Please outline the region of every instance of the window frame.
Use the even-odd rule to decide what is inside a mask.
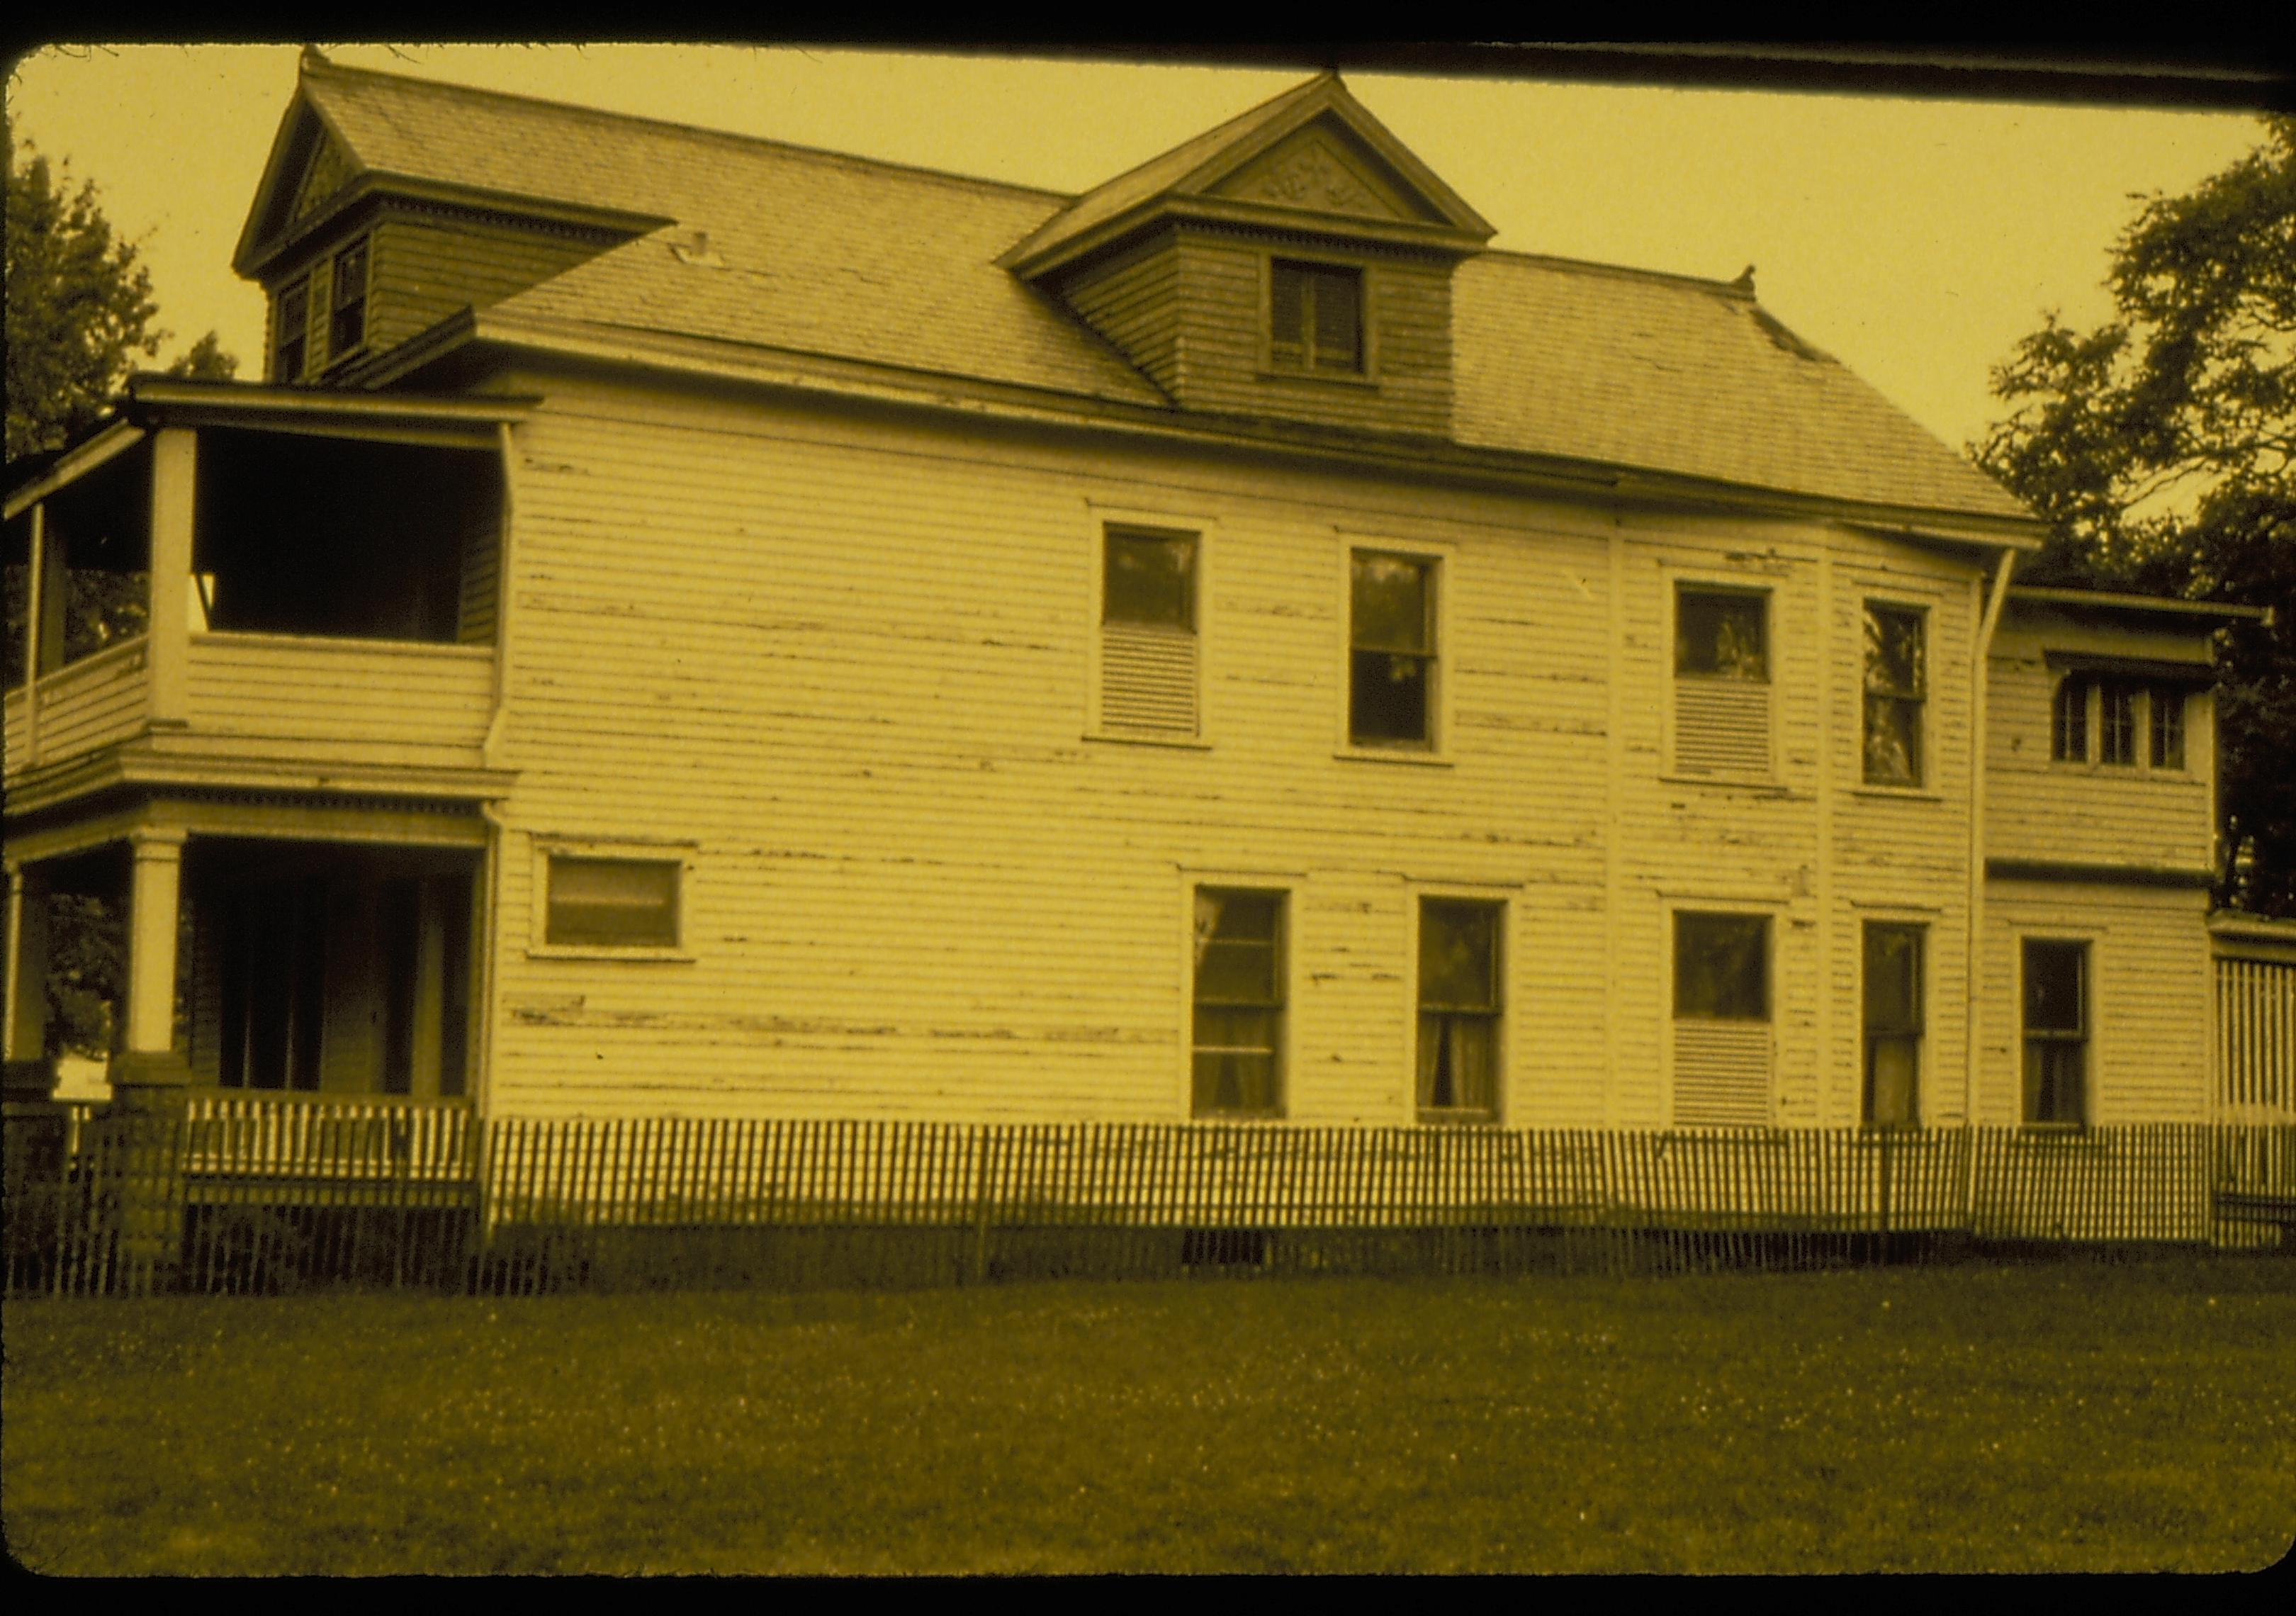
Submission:
[[[2145,749],[2147,772],[2182,775],[2190,774],[2189,709],[2193,693],[2183,686],[2156,684],[2147,687],[2147,743]],[[2174,714],[2173,720],[2164,726],[2164,714]],[[2164,754],[2173,751],[2173,760]],[[2163,745],[2172,740],[2173,748]]]
[[[1365,259],[1271,250],[1259,255],[1259,360],[1260,375],[1270,380],[1319,381],[1357,386],[1377,383],[1377,347],[1373,310],[1375,305],[1375,265]],[[1305,314],[1307,341],[1303,343],[1304,357],[1297,363],[1278,357],[1275,330],[1275,285],[1279,266],[1309,270],[1339,271],[1353,275],[1357,291],[1357,364],[1349,371],[1316,367],[1313,362],[1313,309]]]
[[[1086,500],[1084,513],[1089,592],[1086,603],[1083,738],[1091,742],[1195,751],[1211,750],[1216,637],[1210,631],[1215,615],[1215,560],[1219,542],[1218,523],[1209,516],[1169,509],[1119,505]],[[1112,529],[1193,536],[1196,544],[1193,587],[1193,606],[1196,669],[1195,731],[1193,736],[1166,735],[1108,726],[1103,714],[1103,636],[1106,589],[1107,537]]]
[[[1703,1023],[1759,1026],[1765,1029],[1766,1092],[1764,1097],[1765,1126],[1777,1127],[1781,1095],[1778,1056],[1781,956],[1788,906],[1776,900],[1685,892],[1661,895],[1660,956],[1663,963],[1659,986],[1661,1058],[1664,1074],[1660,1109],[1672,1128],[1677,1109],[1677,1028],[1685,1019]],[[1678,1014],[1680,919],[1686,916],[1760,920],[1764,924],[1764,1013],[1759,1017],[1684,1017]]]
[[[1404,979],[1407,993],[1408,1037],[1406,1106],[1414,1127],[1505,1127],[1511,1095],[1513,986],[1516,905],[1506,893],[1484,886],[1427,884],[1411,888]],[[1482,909],[1492,915],[1493,1005],[1487,1013],[1469,1009],[1434,1013],[1480,1016],[1491,1024],[1491,1095],[1488,1109],[1456,1107],[1435,1110],[1423,1103],[1420,1090],[1423,1009],[1421,951],[1428,906]]]
[[[1930,1019],[1932,1006],[1931,921],[1883,914],[1863,916],[1859,927],[1859,975],[1861,1074],[1858,1111],[1860,1128],[1871,1131],[1916,1130],[1923,1128],[1931,1042]],[[1875,1029],[1872,1020],[1870,990],[1873,935],[1878,929],[1909,933],[1915,938],[1915,953],[1913,975],[1914,1012],[1910,1029]],[[1914,1046],[1907,1118],[1902,1120],[1877,1121],[1874,1116],[1875,1055],[1879,1040],[1909,1038]]]
[[[2135,674],[2119,675],[2072,666],[2053,673],[2049,701],[2050,767],[2119,778],[2157,775],[2173,779],[2192,780],[2195,773],[2190,704],[2205,690]],[[2109,701],[2115,693],[2127,696],[2129,705],[2127,757],[2108,759],[2105,754]],[[2079,755],[2065,755],[2066,718],[2077,711],[2085,748]],[[2173,712],[2174,762],[2162,759],[2162,712]],[[2068,706],[2067,692],[2078,692],[2079,701]]]
[[[529,957],[543,959],[690,963],[696,957],[691,947],[697,845],[693,842],[545,834],[531,837],[532,882],[530,891]],[[552,863],[556,859],[674,864],[677,870],[675,891],[676,939],[669,945],[553,942],[549,938]]]
[[[325,259],[328,287],[326,367],[368,349],[374,268],[374,233],[370,230],[357,234],[330,253]],[[343,309],[340,281],[343,260],[356,253],[364,255],[357,305],[360,329],[356,340],[345,344],[341,340]]]
[[[1347,759],[1448,766],[1454,652],[1447,651],[1451,588],[1456,554],[1451,546],[1368,534],[1342,532],[1340,536],[1337,619],[1339,692],[1335,756]],[[1355,734],[1355,652],[1354,569],[1357,554],[1388,556],[1421,564],[1428,570],[1427,611],[1430,625],[1425,713],[1427,737],[1420,742],[1359,741]]]
[[[2095,1125],[2097,1087],[2096,1045],[2096,937],[2054,931],[2017,934],[2016,986],[2019,1014],[2018,1063],[2020,1127],[2031,1131],[2079,1132]],[[2079,1026],[2077,1030],[2043,1029],[2038,1032],[2030,1026],[2028,990],[2033,947],[2074,948],[2079,962]],[[2029,1072],[2036,1043],[2078,1048],[2081,1055],[2074,1118],[2038,1118],[2032,1114],[2036,1095]]]
[[[1298,992],[1294,910],[1295,886],[1292,881],[1214,872],[1185,872],[1183,880],[1185,991],[1182,997],[1182,1114],[1191,1121],[1226,1123],[1283,1122],[1291,1117],[1293,1029]],[[1198,1051],[1195,1021],[1200,1003],[1198,987],[1201,967],[1195,927],[1197,902],[1205,892],[1268,897],[1275,900],[1275,985],[1280,996],[1271,1007],[1275,1021],[1274,1045],[1271,1051],[1273,1102],[1267,1110],[1207,1110],[1199,1107],[1195,1068]],[[1247,1005],[1232,1004],[1216,1007],[1251,1008]]]
[[[1933,661],[1931,604],[1883,595],[1862,595],[1859,612],[1860,653],[1859,782],[1862,788],[1871,792],[1922,793],[1934,789],[1930,764],[1932,753],[1928,731],[1931,693],[1929,676]],[[1878,611],[1912,619],[1917,628],[1919,652],[1918,683],[1911,692],[1876,689],[1872,681],[1874,673],[1864,654],[1866,620]],[[1872,773],[1874,702],[1889,701],[1894,708],[1913,707],[1913,776],[1907,780],[1876,779]]]
[[[1666,695],[1661,703],[1661,767],[1668,780],[1706,784],[1775,784],[1778,778],[1778,645],[1779,598],[1785,580],[1767,576],[1757,579],[1705,570],[1667,568],[1660,572],[1665,595],[1663,638],[1660,649]],[[1733,768],[1706,770],[1686,767],[1681,759],[1680,687],[1685,680],[1719,686],[1756,686],[1764,691],[1764,763],[1759,769]],[[1762,608],[1764,677],[1756,681],[1681,670],[1682,609],[1685,595],[1726,596],[1758,599]]]
[[[271,346],[269,369],[274,381],[278,384],[297,384],[310,373],[309,348],[311,293],[311,275],[308,269],[283,284],[271,304]],[[300,332],[291,339],[284,335],[289,299],[299,299],[301,308]],[[281,362],[287,344],[292,340],[299,366],[290,374]]]

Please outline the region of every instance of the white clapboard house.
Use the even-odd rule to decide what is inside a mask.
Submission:
[[[2041,524],[1987,478],[1731,283],[1488,249],[1492,226],[1326,74],[1078,197],[307,61],[234,260],[271,300],[262,382],[137,379],[106,425],[12,480],[5,509],[16,602],[5,710],[11,1057],[38,1057],[53,894],[124,898],[130,952],[115,1079],[226,1094],[457,1099],[488,1116],[709,1116],[1611,1128],[2085,1125],[2207,1119],[2213,1098],[2211,636],[2239,610],[2014,587]]]

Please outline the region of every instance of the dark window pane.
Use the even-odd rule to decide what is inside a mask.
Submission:
[[[2185,692],[2174,687],[2159,687],[2151,693],[2151,762],[2155,768],[2183,769],[2185,766],[2184,733]]]
[[[1685,914],[1676,915],[1676,972],[1675,1014],[1680,1018],[1767,1020],[1769,1013],[1767,988],[1768,922],[1766,916]]]
[[[1498,1008],[1498,908],[1488,904],[1429,900],[1422,902],[1419,956],[1419,995],[1422,1010],[1447,1009],[1490,1011]]]
[[[1916,785],[1922,783],[1922,701],[1871,694],[1866,697],[1864,777],[1869,784]]]
[[[275,379],[284,382],[299,380],[302,374],[309,311],[308,283],[300,280],[280,294],[277,308],[274,369]]]
[[[1873,1037],[1868,1038],[1865,1095],[1865,1123],[1876,1128],[1904,1128],[1918,1126],[1918,1038],[1911,1036]]]
[[[1759,595],[1703,593],[1684,590],[1678,595],[1677,625],[1677,672],[1759,682],[1767,681],[1766,638],[1766,597]]]
[[[1356,552],[1352,558],[1351,645],[1359,650],[1380,650],[1424,654],[1431,652],[1430,630],[1430,563],[1373,552]]]
[[[2029,941],[2023,945],[2024,988],[2024,1023],[2028,1031],[2079,1033],[2085,1030],[2084,984],[2086,944]]]
[[[2087,755],[2087,681],[2069,675],[2059,683],[2053,705],[2052,756],[2054,760],[2086,761]]]
[[[1425,742],[1431,734],[1428,721],[1428,659],[1359,651],[1351,658],[1350,737],[1357,742]]]
[[[1281,893],[1200,888],[1194,903],[1195,963],[1193,1029],[1193,1101],[1195,1114],[1280,1114],[1280,1048],[1284,993]]]
[[[1921,979],[1923,929],[1914,925],[1869,923],[1865,927],[1864,1020],[1869,1032],[1918,1033],[1922,1029]]]
[[[1349,372],[1360,369],[1360,271],[1327,267],[1316,270],[1311,280],[1314,311],[1314,362],[1317,369]]]
[[[1496,1113],[1499,1020],[1494,1015],[1424,1013],[1420,1017],[1418,1055],[1418,1106],[1423,1112],[1489,1117]]]
[[[680,865],[668,861],[611,859],[553,856],[550,861],[546,941],[552,944],[646,947],[675,947],[677,942],[677,890]]]
[[[1924,694],[1923,619],[1921,613],[1867,603],[1865,613],[1866,688],[1870,693],[1914,697]]]
[[[2085,1120],[2086,1041],[2080,1040],[2028,1039],[2025,1050],[2024,1081],[2026,1121],[2033,1123],[2079,1125]]]
[[[1271,344],[1276,361],[1297,364],[1304,361],[1308,324],[1308,279],[1300,267],[1278,261],[1271,266]]]
[[[1105,621],[1152,625],[1192,631],[1194,627],[1194,580],[1196,541],[1193,535],[1111,530],[1106,535],[1103,600]]]
[[[2136,762],[2136,686],[2112,680],[2101,685],[2100,711],[2100,760],[2106,765],[2132,766]]]

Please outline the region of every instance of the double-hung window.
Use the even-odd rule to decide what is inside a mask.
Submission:
[[[1269,357],[1273,369],[1326,374],[1360,374],[1364,369],[1363,271],[1357,267],[1296,262],[1278,258],[1269,264]]]
[[[1924,617],[1921,611],[1867,602],[1865,608],[1864,781],[1870,785],[1919,786],[1923,781],[1923,723],[1925,697]]]
[[[1865,1044],[1862,1120],[1869,1128],[1910,1128],[1919,1126],[1919,1076],[1923,1030],[1923,929],[1921,925],[1868,922],[1863,931],[1863,1013]]]
[[[329,359],[338,358],[358,349],[365,341],[369,242],[364,237],[337,252],[332,264],[332,297]]]
[[[1283,1113],[1283,1049],[1286,993],[1284,895],[1278,891],[1207,887],[1198,887],[1194,895],[1192,1057],[1193,1114],[1197,1117],[1280,1117]]]
[[[2088,728],[2089,680],[2070,673],[2060,679],[2053,698],[2051,755],[2055,761],[2086,762],[2088,756]]]
[[[2136,678],[2099,677],[2070,671],[2059,679],[2052,700],[2051,758],[2059,762],[2093,762],[2120,768],[2135,768],[2146,762],[2152,770],[2182,772],[2186,767],[2185,718],[2187,690],[2174,685],[2147,685]]]
[[[1761,592],[1685,585],[1677,587],[1675,603],[1674,753],[1676,768],[1688,774],[1767,774],[1770,767],[1770,663],[1767,643],[1768,595]]]
[[[1437,563],[1432,558],[1358,549],[1350,554],[1349,741],[1357,746],[1431,749],[1436,744],[1437,632]]]
[[[1504,908],[1496,903],[1430,898],[1422,899],[1419,916],[1417,1107],[1421,1121],[1496,1121],[1502,1052],[1503,979],[1502,941]]]
[[[2138,705],[2141,688],[2127,680],[2105,680],[2099,684],[2099,761],[2109,766],[2133,767],[2138,762]]]
[[[2182,771],[2185,767],[2185,693],[2183,689],[2170,685],[2155,687],[2150,692],[2151,767],[2155,769]]]
[[[1111,734],[1179,740],[1195,737],[1199,729],[1198,578],[1201,540],[1193,532],[1111,525],[1103,531],[1100,696],[1100,726]]]
[[[1765,915],[1679,912],[1674,915],[1674,992],[1673,1107],[1675,1122],[1683,1126],[1765,1126],[1770,1121],[1771,1064],[1770,919]]]
[[[308,337],[309,292],[308,278],[301,278],[281,291],[276,301],[272,372],[274,381],[285,383],[296,382],[303,378]]]
[[[2023,1120],[2029,1125],[2080,1126],[2087,1120],[2088,1047],[2090,1020],[2089,951],[2087,943],[2029,939],[2022,943],[2023,1059]]]

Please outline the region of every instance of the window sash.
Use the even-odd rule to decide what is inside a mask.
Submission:
[[[1103,623],[1127,623],[1192,634],[1196,630],[1196,576],[1198,541],[1194,534],[1111,528],[1103,535]]]
[[[1868,784],[1917,787],[1923,782],[1923,701],[1920,699],[1869,694],[1865,699],[1864,780]]]
[[[1863,1101],[1863,1120],[1868,1127],[1917,1127],[1920,1054],[1925,1019],[1923,988],[1925,927],[1889,923],[1867,923],[1864,931],[1863,1015],[1866,1047]]]
[[[1349,665],[1349,737],[1355,744],[1431,745],[1435,679],[1437,673],[1435,613],[1437,609],[1436,563],[1431,559],[1360,550],[1350,554]]]
[[[1496,1115],[1501,1015],[1496,1012],[1440,1011],[1423,1008],[1419,1018],[1417,1109],[1423,1120],[1490,1120]]]
[[[1677,677],[1701,677],[1766,684],[1769,682],[1767,641],[1767,594],[1763,592],[1718,590],[1682,586],[1677,591],[1675,667]]]
[[[278,381],[291,382],[302,379],[308,335],[309,298],[308,279],[299,279],[295,284],[283,291],[277,302],[274,352],[274,374]]]
[[[2023,1116],[2028,1124],[2080,1125],[2086,1122],[2087,1050],[2091,1019],[2089,950],[2085,943],[2027,939],[2022,947]]]
[[[2185,768],[2185,692],[2173,687],[2158,687],[2150,693],[2151,763],[2154,768],[2179,770]]]
[[[368,243],[365,239],[338,252],[333,262],[330,348],[330,358],[339,357],[358,348],[365,340],[364,306],[366,296]]]
[[[1272,260],[1270,266],[1270,362],[1285,368],[1359,374],[1363,367],[1363,274],[1357,267]]]
[[[1918,785],[1923,783],[1922,725],[1925,694],[1925,619],[1919,611],[1894,609],[1868,603],[1865,613],[1866,670],[1864,779],[1869,784]]]
[[[644,947],[676,947],[679,942],[679,891],[682,865],[675,860],[621,859],[555,854],[549,856],[545,941],[551,946]]]
[[[2069,674],[2061,679],[2052,704],[2052,759],[2058,761],[2084,762],[2087,760],[2087,700],[2089,685],[2087,680]]]
[[[1770,926],[1767,916],[1681,911],[1675,916],[1675,1018],[1679,1019],[1767,1021],[1771,1019],[1769,988]]]
[[[2138,693],[2134,686],[2110,681],[2100,684],[2099,761],[2108,766],[2132,767],[2137,762],[2136,711]]]

